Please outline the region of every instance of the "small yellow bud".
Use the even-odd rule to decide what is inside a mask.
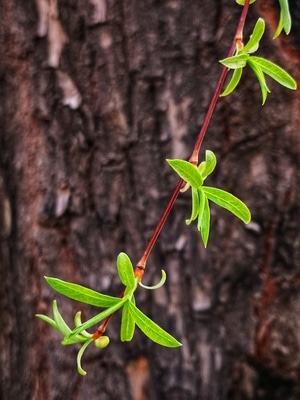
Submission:
[[[110,341],[109,337],[107,336],[102,336],[100,337],[94,341],[95,346],[98,348],[103,348],[107,347]]]

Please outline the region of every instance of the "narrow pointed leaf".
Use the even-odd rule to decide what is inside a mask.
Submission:
[[[47,323],[53,328],[57,330],[59,332],[61,331],[59,330],[55,321],[47,316],[42,314],[36,314],[36,317],[40,318],[42,320]]]
[[[263,72],[268,75],[276,81],[287,88],[295,90],[297,88],[297,84],[295,80],[282,68],[270,61],[260,57],[252,56],[251,58],[252,62],[253,62],[260,67]]]
[[[205,200],[206,196],[204,192],[202,189],[198,191],[199,200],[198,213],[197,229],[198,229],[200,233],[201,230],[201,223],[204,210],[205,206]]]
[[[93,290],[77,284],[66,282],[56,278],[45,277],[47,282],[53,289],[69,298],[88,304],[99,307],[109,307],[113,305],[118,303],[119,298],[106,295],[97,292]]]
[[[208,201],[207,197],[203,191],[204,190],[200,190],[200,201],[202,205],[199,213],[198,220],[198,230],[200,231],[202,240],[205,248],[207,247],[210,229],[210,210]]]
[[[247,53],[251,53],[255,52],[258,48],[259,47],[259,43],[264,33],[265,29],[265,23],[263,19],[259,18],[256,23],[254,27],[253,32],[250,37],[249,41],[247,42],[242,50],[242,51]]]
[[[216,162],[217,163],[215,154],[211,151],[210,150],[206,150],[205,156],[206,156],[204,168],[202,170],[201,174],[203,178],[203,180],[213,172],[216,166]],[[199,171],[200,173],[200,170]]]
[[[230,80],[226,88],[221,94],[221,95],[219,96],[224,97],[232,93],[235,89],[239,83],[242,75],[243,68],[242,67],[240,68],[235,68],[233,72]]]
[[[81,311],[78,311],[75,315],[74,319],[74,323],[75,327],[78,327],[82,325],[81,316]],[[84,336],[86,338],[90,338],[92,335],[86,331],[84,330],[82,331],[81,331],[80,335]]]
[[[240,54],[238,55],[237,55],[220,60],[219,62],[228,68],[233,69],[242,68],[246,66],[247,60],[249,56],[246,54]]]
[[[218,205],[226,209],[232,213],[240,219],[246,224],[250,222],[251,218],[251,214],[247,206],[243,202],[233,195],[221,189],[211,187],[207,187],[203,186],[202,189],[206,195],[208,199],[212,201]]]
[[[281,33],[284,28],[283,23],[283,16],[282,12],[280,12],[280,16],[279,20],[278,25],[274,34],[273,39],[279,38],[278,37]]]
[[[192,195],[192,209],[190,218],[187,221],[186,219],[186,224],[188,225],[194,220],[197,218],[199,206],[199,199],[198,190],[193,188],[192,189],[191,191]]]
[[[131,314],[129,305],[130,301],[128,300],[124,305],[122,310],[121,327],[120,338],[122,342],[127,341],[131,341],[133,337],[135,329],[135,323],[134,319]]]
[[[281,10],[280,11],[280,17],[278,26],[274,35],[273,39],[275,39],[279,36],[283,29],[287,35],[290,33],[292,23],[289,8],[288,0],[279,0]]]
[[[182,345],[172,336],[164,330],[158,325],[138,309],[135,305],[130,302],[129,304],[130,312],[135,321],[136,325],[139,327],[141,331],[153,341],[163,346],[170,347],[178,347]]]
[[[260,87],[262,95],[262,105],[264,105],[267,98],[268,93],[270,93],[270,91],[266,83],[266,81],[263,73],[260,67],[255,63],[254,64],[251,60],[252,58],[253,57],[249,58],[248,63],[249,66],[252,70],[256,76],[260,85]]]
[[[69,335],[71,332],[71,330],[62,317],[58,309],[56,300],[54,300],[53,303],[53,316],[56,323],[58,329],[61,334],[62,332],[63,336],[65,336]]]
[[[115,312],[122,307],[124,303],[129,299],[125,297],[126,298],[120,298],[118,303],[106,309],[92,318],[83,323],[81,326],[75,328],[69,335],[65,337],[62,343],[62,344],[67,345],[71,343],[73,343],[73,338],[84,330],[85,330],[97,324],[104,319]]]
[[[176,160],[167,160],[168,163],[171,167],[185,182],[189,183],[192,187],[196,189],[202,185],[203,184],[203,180],[197,168],[189,162],[188,161],[175,159]]]
[[[134,272],[132,263],[127,254],[122,252],[118,255],[117,262],[117,267],[119,276],[121,281],[126,287],[131,288],[135,287],[136,285],[136,280],[134,276]]]

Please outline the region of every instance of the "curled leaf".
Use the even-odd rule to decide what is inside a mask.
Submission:
[[[83,344],[77,355],[77,369],[79,374],[84,376],[86,375],[86,371],[84,370],[83,369],[81,365],[81,359],[83,355],[84,352],[88,346],[93,340],[94,339],[89,339]]]
[[[187,191],[191,186],[190,184],[186,182],[182,188],[180,190],[181,193],[183,193]]]
[[[150,286],[145,285],[140,282],[139,281],[139,285],[146,289],[150,290],[154,290],[159,288],[163,286],[166,280],[166,272],[163,270],[161,270],[162,275],[160,280],[156,285]]]

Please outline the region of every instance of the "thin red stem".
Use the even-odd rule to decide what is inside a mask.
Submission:
[[[221,92],[228,70],[229,68],[223,67],[220,77],[217,83],[216,89],[210,104],[196,142],[191,156],[189,161],[197,166],[198,163],[198,157],[201,146],[217,102]],[[137,267],[145,269],[148,258],[157,239],[173,206],[179,194],[183,182],[181,179],[177,185],[171,198],[155,230],[150,240],[142,257],[137,264]],[[249,7],[249,0],[246,0],[242,12],[236,32],[234,39],[228,54],[228,57],[233,56],[236,48],[236,44],[238,40],[241,40],[244,26]]]
[[[142,268],[144,271],[146,264],[147,260],[157,239],[174,204],[177,198],[181,188],[183,181],[184,180],[180,179],[168,204],[155,230],[140,261],[137,264],[137,268]]]
[[[178,196],[183,183],[183,179],[180,179],[166,208],[141,258],[137,264],[135,270],[135,275],[140,282],[143,276],[147,261],[150,255],[154,245],[173,207]],[[213,96],[200,131],[191,156],[189,160],[192,164],[198,165],[198,157],[202,143],[211,119],[214,110],[222,89],[228,70],[228,68],[223,67],[221,74],[217,83],[216,89]],[[235,54],[234,53],[237,46],[239,47],[242,45],[243,35],[243,31],[245,22],[249,7],[250,0],[246,0],[242,12],[233,42],[229,51],[228,58]],[[111,319],[113,314],[106,318],[93,335],[94,340],[102,336],[105,331],[107,326]],[[122,297],[123,293],[119,296]]]
[[[202,126],[200,131],[191,156],[189,160],[193,165],[198,165],[198,161],[200,149],[208,127],[213,113],[220,95],[226,77],[228,72],[228,68],[223,67],[221,74],[217,83],[216,89],[213,96],[207,112]],[[244,5],[235,36],[229,51],[227,57],[230,57],[234,55],[237,46],[241,47],[243,38],[243,31],[247,14],[249,7],[249,1],[251,0],[246,0],[245,5]]]

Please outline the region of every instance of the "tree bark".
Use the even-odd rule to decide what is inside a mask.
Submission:
[[[120,291],[115,264],[118,253],[123,250],[137,263],[176,185],[176,178],[165,162],[165,158],[189,158],[221,70],[218,60],[226,57],[242,9],[233,1],[84,0],[11,0],[1,3],[0,74],[0,367],[0,399],[76,400],[83,399],[173,400],[274,399],[297,400],[300,394],[300,278],[299,187],[300,181],[299,92],[290,92],[273,82],[268,85],[272,91],[263,109],[258,86],[250,72],[246,72],[238,89],[230,96],[219,101],[203,147],[217,153],[218,165],[208,184],[230,191],[247,203],[252,213],[252,222],[246,226],[221,209],[212,206],[212,225],[208,248],[204,250],[195,227],[187,227],[184,222],[190,212],[190,194],[181,194],[152,253],[145,274],[145,285],[156,281],[163,267],[169,276],[164,287],[154,292],[139,290],[136,298],[140,308],[183,343],[179,349],[163,348],[151,342],[138,331],[130,344],[119,341],[119,315],[114,316],[108,329],[111,343],[105,350],[89,349],[82,360],[88,376],[82,377],[76,373],[76,347],[61,347],[59,334],[34,316],[37,312],[51,315],[52,300],[57,298],[59,308],[70,324],[76,311],[81,310],[85,319],[94,314],[95,310],[54,293],[46,284],[44,275],[82,284],[107,294],[118,295]],[[299,37],[300,8],[297,1],[290,1],[295,26],[290,37],[271,40],[278,18],[277,3],[270,0],[251,6],[245,30],[249,34],[259,14],[267,20],[267,34],[258,53],[283,66],[299,81],[300,46]]]

